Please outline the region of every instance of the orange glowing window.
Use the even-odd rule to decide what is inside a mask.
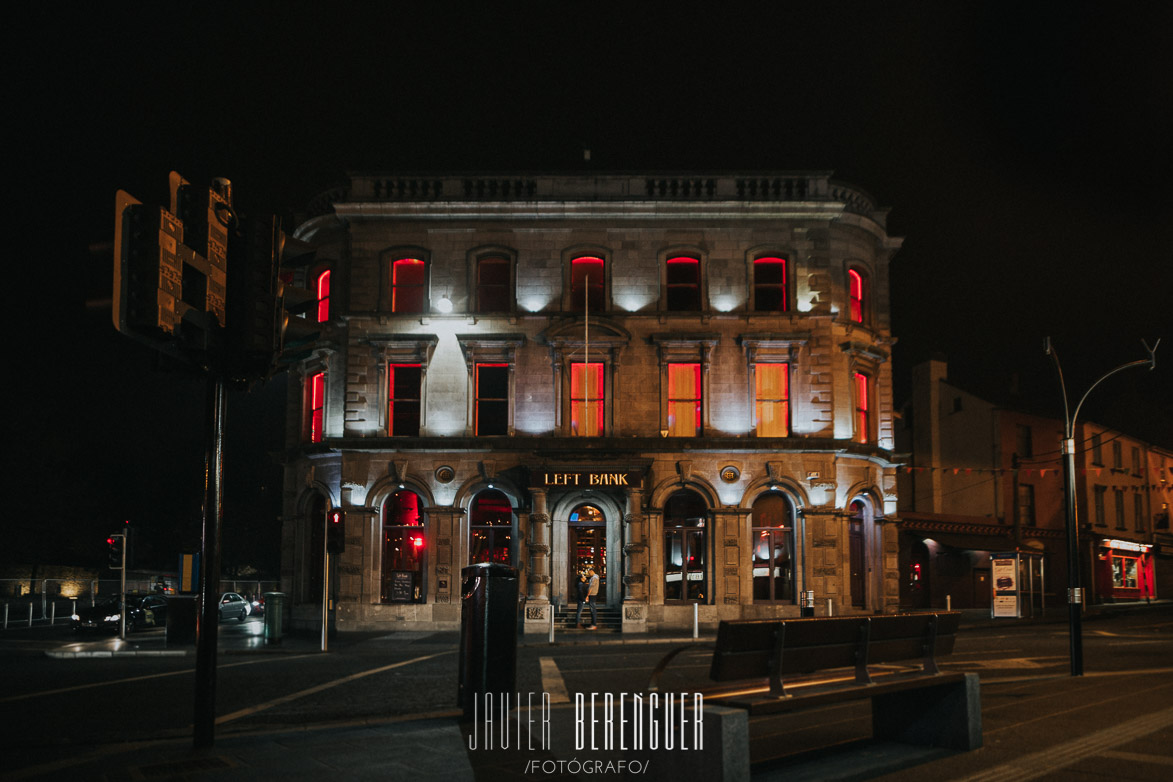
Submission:
[[[670,311],[699,311],[701,307],[700,274],[700,259],[689,257],[676,257],[666,260],[666,309]]]
[[[389,364],[388,369],[388,436],[418,436],[420,429],[422,367],[418,364]]]
[[[762,437],[789,437],[789,401],[788,364],[758,364],[755,369],[755,392],[756,434]]]
[[[572,363],[571,368],[571,435],[576,436],[600,436],[603,432],[604,399],[603,394],[603,363]]]
[[[572,259],[571,265],[571,292],[570,311],[581,312],[587,309],[592,312],[603,311],[605,302],[604,295],[604,259],[597,257],[585,256]]]
[[[476,387],[475,418],[475,431],[478,436],[508,435],[508,403],[509,369],[508,364],[477,364],[475,381]]]
[[[864,308],[865,282],[861,273],[854,269],[848,270],[849,286],[849,304],[850,320],[859,323],[863,323]]]
[[[325,270],[318,276],[316,287],[317,309],[317,321],[320,323],[329,321],[330,274],[330,270]]]
[[[783,312],[788,310],[786,259],[772,255],[755,258],[753,275],[754,279],[754,310],[759,311]]]
[[[853,373],[853,378],[855,397],[856,441],[863,443],[870,442],[870,430],[871,426],[869,396],[869,378],[861,373]]]
[[[307,378],[307,432],[309,441],[313,443],[321,442],[323,438],[325,379],[324,373],[318,373]]]
[[[394,313],[424,313],[426,264],[421,260],[412,258],[401,258],[392,262],[391,275],[391,308]]]
[[[701,367],[699,363],[668,364],[668,431],[670,436],[696,436],[701,433],[702,415],[701,380]]]

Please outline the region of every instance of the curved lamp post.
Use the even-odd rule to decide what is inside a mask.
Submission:
[[[1150,358],[1126,363],[1104,374],[1089,387],[1071,413],[1062,371],[1057,354],[1048,336],[1045,341],[1045,352],[1053,358],[1058,373],[1064,404],[1065,425],[1062,452],[1064,459],[1065,505],[1065,522],[1067,549],[1069,625],[1070,664],[1072,676],[1083,676],[1081,624],[1082,590],[1080,584],[1074,453],[1075,455],[1074,433],[1076,421],[1082,405],[1092,390],[1108,377],[1131,367],[1148,366],[1150,370],[1155,369],[1155,352],[1160,342],[1159,338],[1151,349],[1142,341]]]

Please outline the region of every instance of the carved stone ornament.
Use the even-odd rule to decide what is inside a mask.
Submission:
[[[526,609],[526,620],[541,620],[545,618],[546,614],[545,607],[535,606],[528,606]]]
[[[632,605],[624,607],[624,618],[631,621],[643,621],[643,606],[637,605]]]
[[[436,479],[439,483],[446,484],[450,483],[455,478],[456,474],[455,470],[450,466],[444,465],[437,468],[434,474]]]

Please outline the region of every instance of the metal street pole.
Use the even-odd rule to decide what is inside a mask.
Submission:
[[[1146,342],[1142,342],[1150,355],[1149,359],[1132,361],[1113,369],[1094,382],[1081,397],[1072,415],[1069,409],[1067,392],[1059,359],[1048,336],[1045,341],[1045,352],[1053,358],[1059,377],[1064,406],[1064,438],[1061,445],[1064,468],[1065,500],[1065,528],[1067,547],[1068,586],[1067,595],[1069,618],[1069,649],[1071,676],[1083,676],[1083,666],[1081,614],[1083,599],[1083,591],[1080,584],[1077,512],[1077,493],[1075,479],[1075,450],[1074,431],[1080,408],[1092,390],[1107,378],[1123,370],[1133,367],[1147,365],[1151,371],[1155,366],[1155,352],[1160,342],[1159,338],[1150,350]]]
[[[196,621],[197,641],[194,716],[194,746],[198,748],[211,747],[214,741],[216,668],[220,583],[220,549],[219,542],[222,520],[223,439],[225,400],[225,385],[218,371],[211,369],[208,375],[207,404],[207,427],[205,449],[205,495],[203,518],[199,604]]]

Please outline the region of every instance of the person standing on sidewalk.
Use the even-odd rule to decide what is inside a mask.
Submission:
[[[587,575],[585,570],[579,570],[577,574],[578,578],[576,583],[577,599],[577,610],[575,624],[577,629],[582,629],[582,613],[584,604],[587,602],[587,597],[589,585]]]
[[[588,567],[586,571],[587,579],[587,594],[586,598],[591,614],[591,624],[585,629],[592,630],[597,630],[597,614],[596,605],[599,586],[599,578],[592,567]]]

